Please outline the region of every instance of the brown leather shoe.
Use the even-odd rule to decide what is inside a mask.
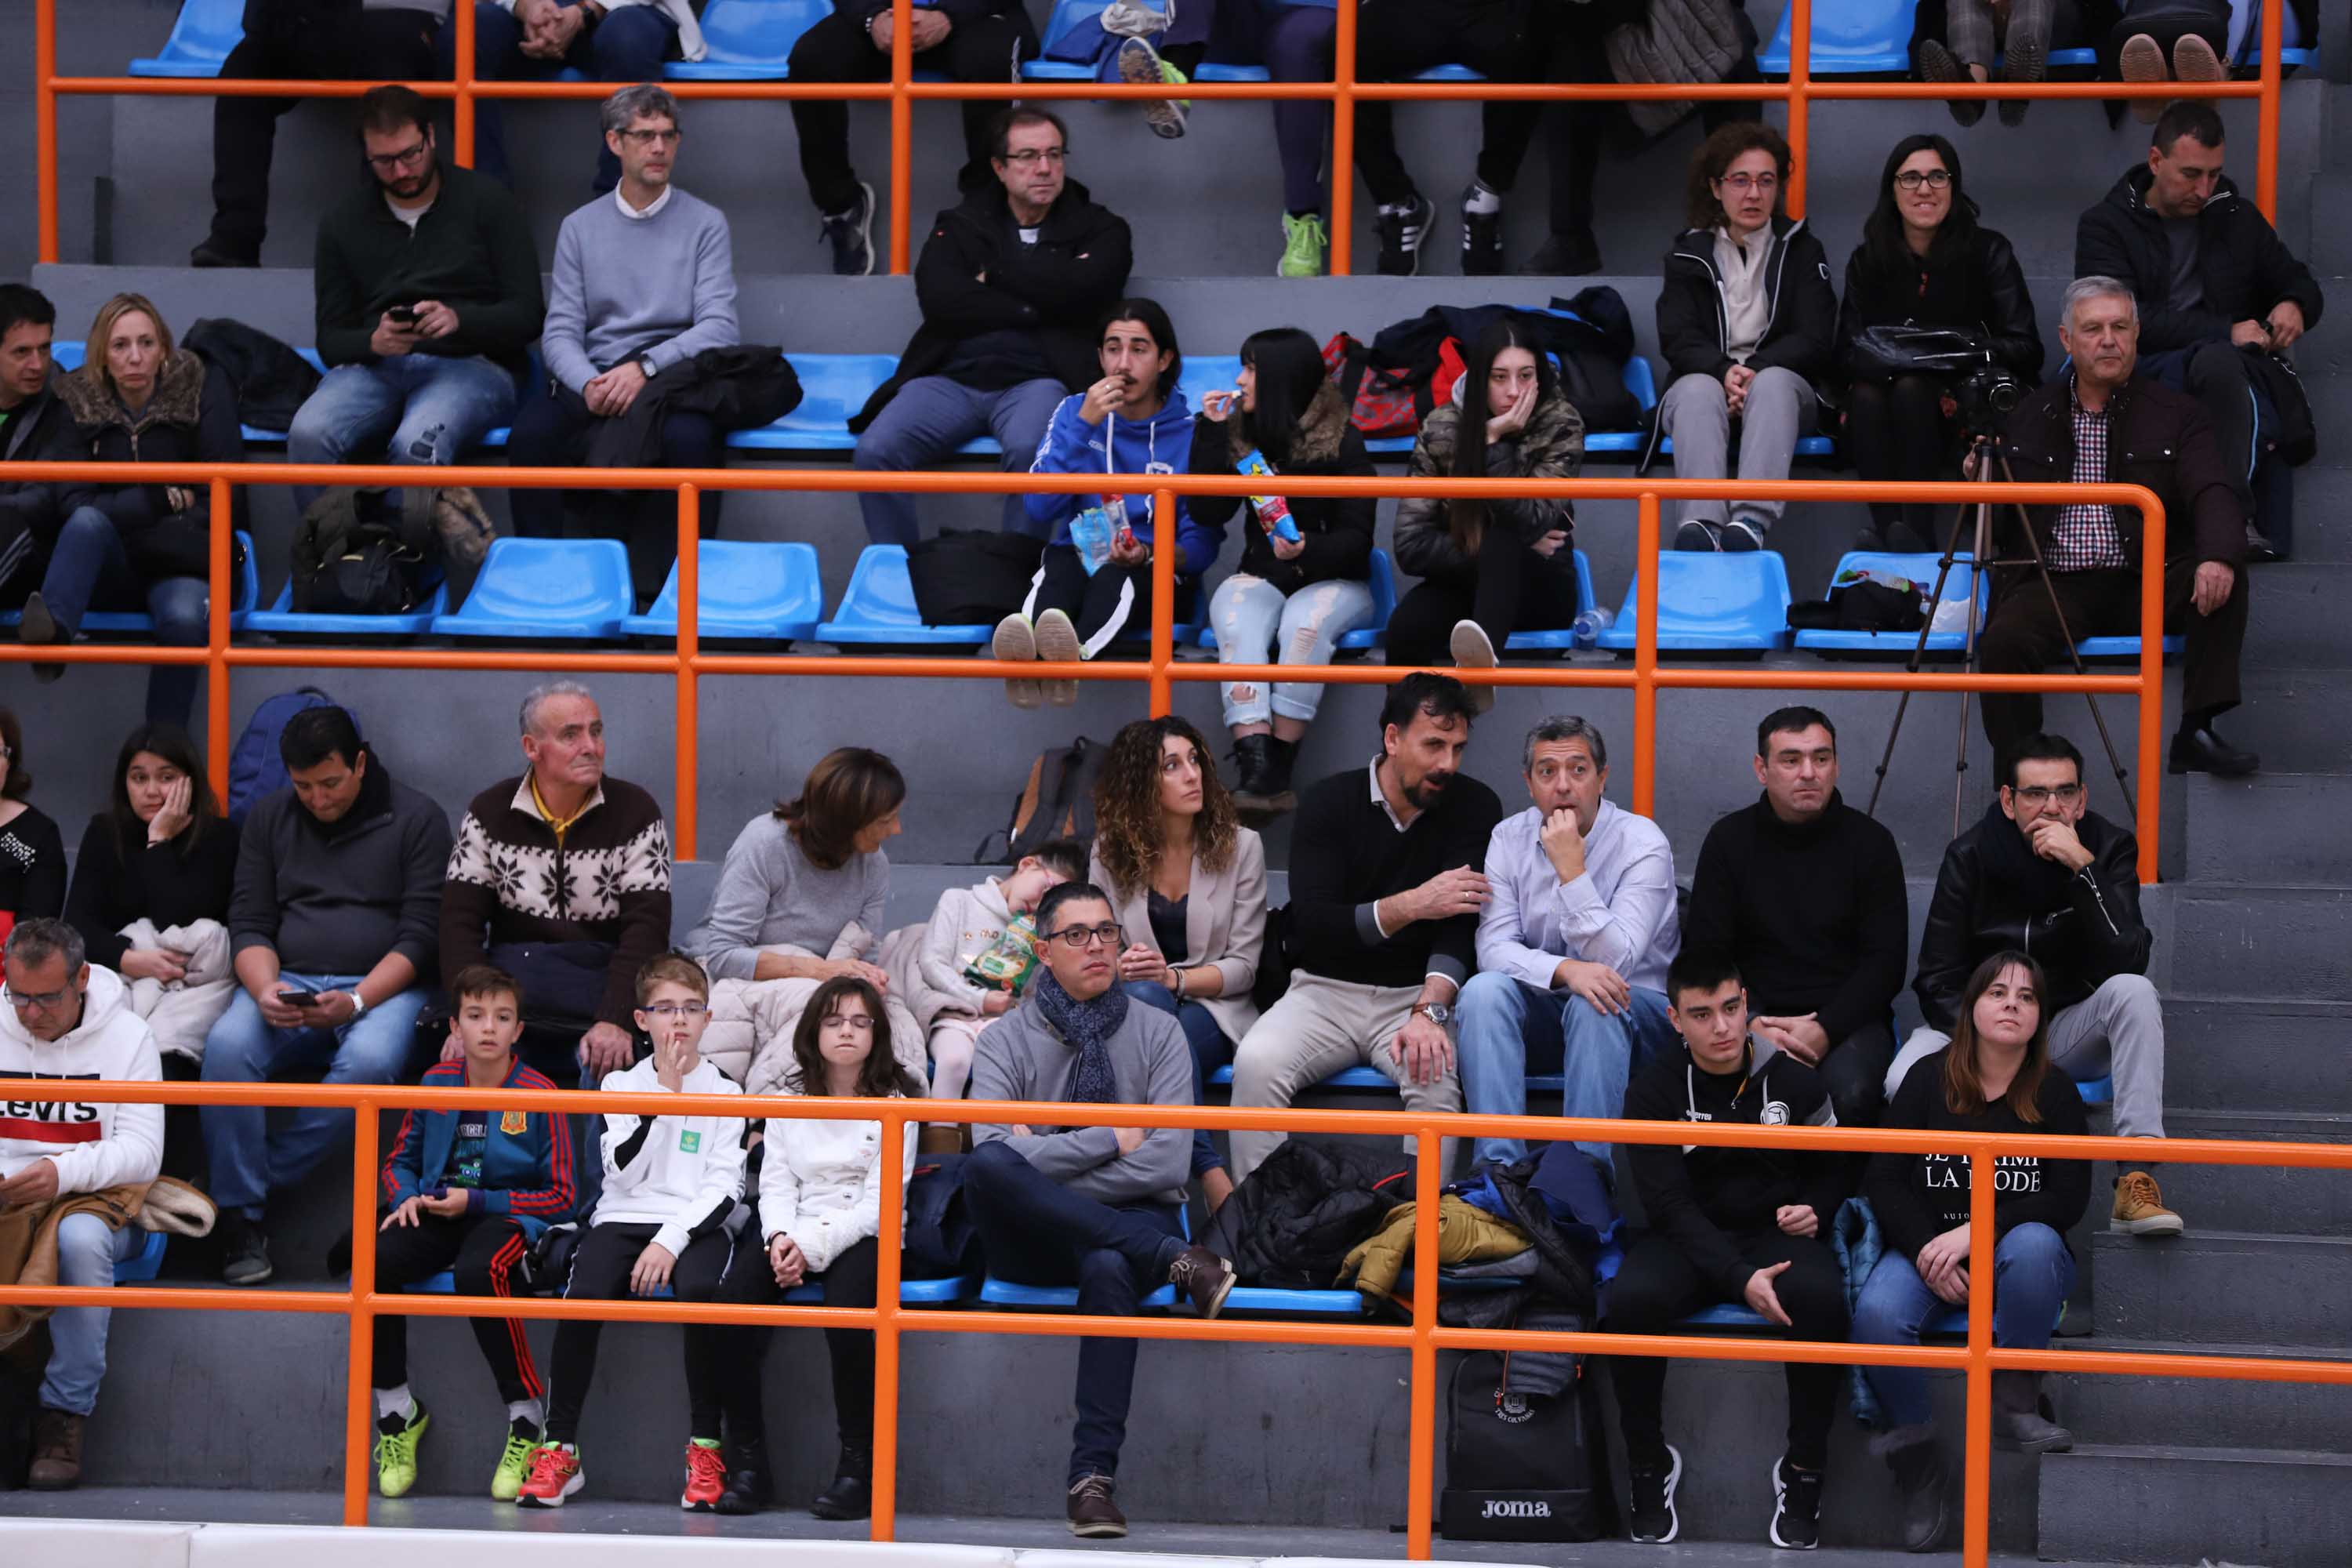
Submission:
[[[1170,1283],[1190,1299],[1199,1317],[1205,1319],[1216,1318],[1235,1281],[1235,1272],[1229,1262],[1205,1247],[1196,1245],[1186,1247],[1171,1265]]]
[[[1122,1538],[1128,1533],[1127,1520],[1112,1500],[1113,1479],[1098,1475],[1087,1475],[1070,1488],[1067,1504],[1068,1528],[1073,1535],[1082,1538]]]
[[[45,1407],[38,1412],[35,1425],[35,1455],[28,1473],[28,1486],[35,1490],[64,1490],[77,1487],[80,1479],[82,1439],[87,1417]]]

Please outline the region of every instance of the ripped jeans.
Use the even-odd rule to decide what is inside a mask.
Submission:
[[[1328,664],[1339,638],[1371,621],[1373,607],[1370,587],[1364,582],[1338,578],[1312,584],[1287,596],[1264,579],[1236,572],[1218,586],[1211,600],[1210,616],[1222,662],[1263,663],[1273,647],[1279,664]],[[1223,722],[1228,726],[1267,721],[1276,716],[1304,722],[1315,718],[1324,690],[1321,684],[1279,682],[1269,689],[1257,683],[1226,683],[1222,687]]]
[[[394,465],[453,466],[490,431],[511,424],[519,400],[514,376],[485,356],[455,357],[412,353],[334,367],[297,411],[288,437],[288,460],[306,464],[386,461]],[[320,491],[300,486],[294,490],[297,509],[306,511]]]

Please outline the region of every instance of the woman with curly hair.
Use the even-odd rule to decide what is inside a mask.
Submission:
[[[1196,1103],[1210,1073],[1231,1061],[1234,1047],[1258,1017],[1251,994],[1265,931],[1266,894],[1264,851],[1258,834],[1238,824],[1235,807],[1200,731],[1182,718],[1171,716],[1131,722],[1116,735],[1095,790],[1097,833],[1088,879],[1109,893],[1127,944],[1119,958],[1119,976],[1129,996],[1177,1016],[1192,1051]],[[1213,1210],[1233,1189],[1224,1162],[1205,1131],[1195,1134],[1192,1166]]]

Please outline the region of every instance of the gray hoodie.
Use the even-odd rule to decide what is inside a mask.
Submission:
[[[1180,1128],[1151,1128],[1135,1152],[1121,1154],[1113,1126],[1084,1127],[1016,1137],[1003,1125],[974,1124],[974,1145],[1003,1141],[1042,1173],[1073,1192],[1109,1205],[1184,1202],[1192,1134]],[[973,1100],[1064,1101],[1078,1054],[1042,1015],[1034,996],[980,1032],[969,1094]],[[1192,1105],[1191,1054],[1174,1016],[1139,1003],[1130,1003],[1124,1022],[1108,1042],[1119,1104]]]

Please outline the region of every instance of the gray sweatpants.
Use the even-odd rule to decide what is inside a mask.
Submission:
[[[1748,390],[1740,419],[1738,478],[1778,482],[1788,479],[1797,440],[1815,428],[1818,399],[1806,379],[1793,372],[1776,366],[1760,370]],[[1685,479],[1728,478],[1731,419],[1723,382],[1710,375],[1692,373],[1674,380],[1662,400],[1660,416],[1664,432],[1673,441],[1675,475]],[[1677,521],[1701,521],[1719,526],[1735,515],[1765,535],[1782,513],[1784,503],[1775,500],[1693,500],[1682,501]]]
[[[2077,1081],[2112,1075],[2114,1082],[2114,1132],[2122,1137],[2164,1138],[2163,1117],[2164,1037],[2160,999],[2155,987],[2144,975],[2124,974],[2108,978],[2085,1001],[2059,1010],[2049,1021],[2048,1035],[2052,1062]],[[1948,1036],[1924,1026],[1907,1039],[1885,1079],[1885,1092],[1891,1098],[1912,1065],[1948,1045]]]

